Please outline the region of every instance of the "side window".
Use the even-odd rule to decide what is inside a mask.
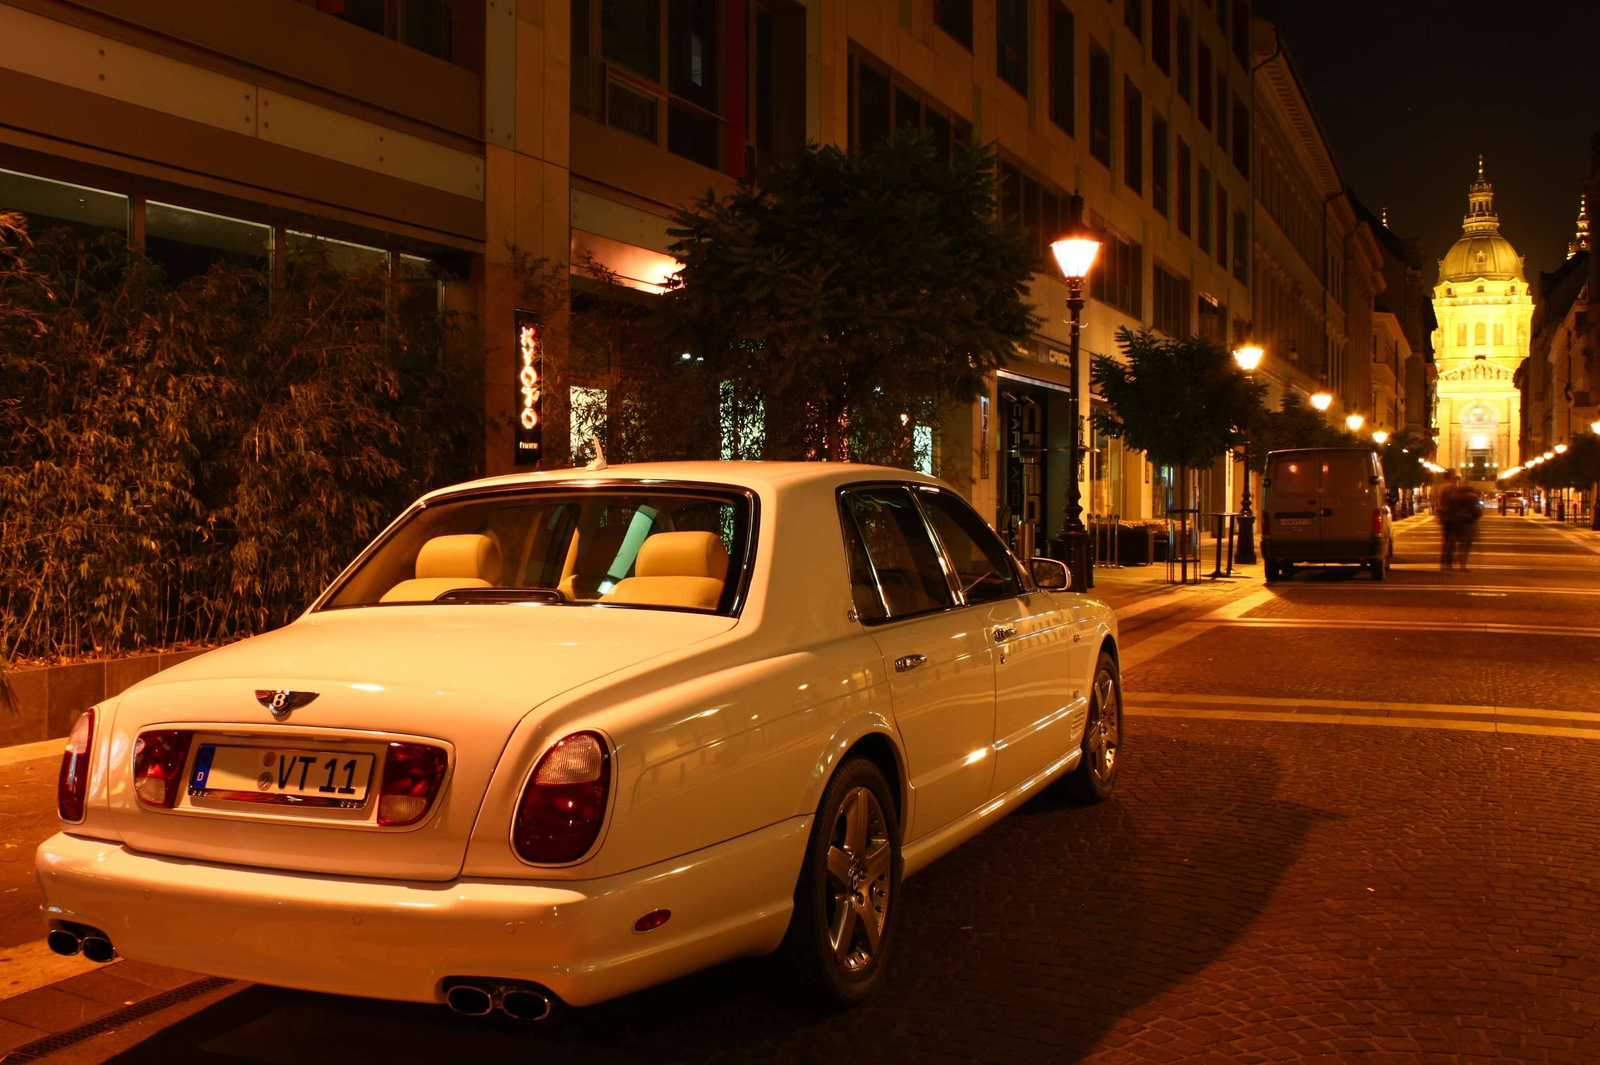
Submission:
[[[883,602],[875,616],[901,617],[947,608],[953,605],[953,598],[937,552],[909,490],[901,488],[876,488],[850,492],[845,498],[845,507],[858,533]],[[859,595],[856,609],[861,610]]]
[[[864,622],[880,620],[888,616],[867,554],[862,536],[848,510],[841,503],[840,514],[850,573],[853,605],[858,618]]]
[[[947,492],[920,492],[920,497],[932,524],[954,567],[968,603],[981,603],[1020,595],[1022,590],[1016,569],[1001,541],[965,501]]]

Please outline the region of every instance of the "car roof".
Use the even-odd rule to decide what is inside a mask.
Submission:
[[[594,484],[640,482],[686,482],[748,488],[767,495],[804,486],[834,487],[861,481],[890,480],[942,485],[941,481],[919,472],[891,467],[865,464],[826,462],[682,461],[609,465],[603,469],[578,468],[532,471],[494,476],[444,487],[424,495],[424,501],[461,492],[493,488],[535,487],[562,484]]]

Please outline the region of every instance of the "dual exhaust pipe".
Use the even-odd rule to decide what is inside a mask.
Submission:
[[[88,960],[98,963],[107,963],[115,959],[117,955],[115,948],[108,936],[100,930],[85,926],[71,927],[57,927],[51,930],[47,937],[47,944],[52,951],[62,956],[74,956],[80,953]]]
[[[488,1016],[498,1010],[514,1020],[525,1022],[545,1021],[553,1015],[557,1001],[551,993],[535,984],[516,982],[459,982],[446,989],[446,1002],[452,1011],[462,1016],[481,1017]]]

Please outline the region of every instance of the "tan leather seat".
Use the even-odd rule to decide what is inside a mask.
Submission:
[[[432,538],[423,544],[416,561],[414,579],[402,581],[382,596],[380,602],[431,602],[444,592],[454,589],[495,587],[501,577],[502,566],[499,548],[491,537],[478,534],[460,534]]]
[[[665,532],[649,536],[641,546],[635,567],[635,575],[619,582],[613,590],[602,597],[601,602],[653,605],[700,610],[715,610],[721,598],[730,560],[719,536],[710,532]]]
[[[627,523],[615,523],[609,527],[589,534],[582,545],[583,550],[576,563],[575,572],[560,581],[558,587],[567,600],[595,600],[601,597],[601,585],[612,582],[608,572],[625,540],[627,532]]]

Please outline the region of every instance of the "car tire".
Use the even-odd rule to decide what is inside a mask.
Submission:
[[[1387,562],[1385,558],[1380,557],[1371,561],[1369,567],[1372,580],[1377,581],[1381,581],[1385,579],[1387,567]]]
[[[1266,583],[1274,583],[1279,580],[1281,576],[1281,572],[1277,563],[1269,560],[1265,562],[1264,566]]]
[[[1088,804],[1103,800],[1112,794],[1120,768],[1124,744],[1124,724],[1119,669],[1116,661],[1109,653],[1102,651],[1098,659],[1090,693],[1089,711],[1081,744],[1079,765],[1063,782],[1065,789],[1078,802]]]
[[[885,980],[897,925],[902,869],[900,828],[896,804],[882,770],[866,757],[853,757],[840,766],[823,795],[812,829],[794,898],[794,909],[781,953],[787,960],[796,992],[807,1002],[824,1009],[849,1007],[868,1000]]]

